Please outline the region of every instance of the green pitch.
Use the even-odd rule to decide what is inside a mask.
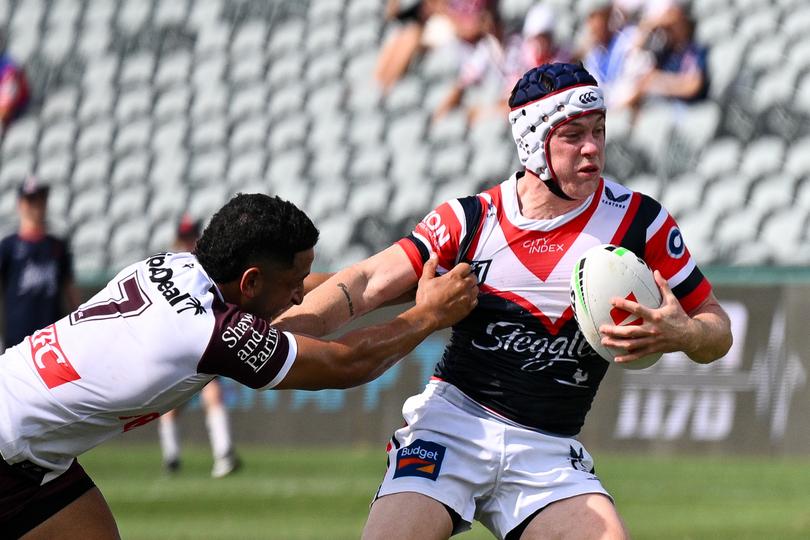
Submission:
[[[369,501],[383,473],[385,463],[382,451],[363,449],[298,449],[240,448],[245,465],[238,474],[218,481],[209,478],[210,458],[205,447],[185,448],[182,472],[171,478],[162,474],[158,447],[113,444],[95,450],[80,459],[109,501],[125,540],[233,539],[237,540],[356,539],[360,536]],[[810,539],[810,459],[658,458],[643,456],[601,455],[596,454],[599,475],[615,497],[634,539]],[[480,524],[475,524],[472,531],[456,538],[471,540],[493,538]]]

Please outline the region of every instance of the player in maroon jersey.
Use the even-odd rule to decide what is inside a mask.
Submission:
[[[610,497],[595,474],[591,457],[576,438],[609,363],[588,347],[574,319],[569,297],[569,281],[573,266],[588,247],[611,242],[631,249],[653,269],[664,303],[654,310],[622,298],[613,299],[614,306],[643,318],[643,325],[601,328],[604,345],[628,350],[618,361],[630,362],[653,352],[683,351],[698,364],[720,359],[732,345],[729,320],[686,247],[676,222],[657,201],[602,177],[605,157],[605,108],[603,95],[594,78],[579,64],[545,64],[526,73],[511,92],[509,120],[524,170],[483,193],[446,202],[428,214],[407,239],[331,277],[279,320],[281,327],[323,336],[414,286],[430,252],[438,253],[440,271],[452,268],[457,261],[469,260],[480,281],[479,306],[454,326],[449,343],[424,393],[409,398],[402,407],[406,426],[396,431],[388,446],[388,469],[373,504],[363,537],[367,539],[445,539],[479,519],[497,538],[623,538],[628,535]]]
[[[0,538],[114,539],[120,536],[107,503],[75,457],[112,437],[145,424],[189,400],[216,376],[227,376],[254,389],[300,389],[345,388],[373,380],[435,330],[460,320],[476,303],[478,288],[466,263],[440,277],[435,277],[436,258],[430,260],[418,290],[416,306],[386,323],[355,330],[330,341],[279,331],[268,322],[290,306],[301,302],[319,233],[306,215],[288,201],[260,194],[239,194],[215,214],[191,253],[160,253],[124,268],[100,291],[71,314],[35,332],[0,357]]]

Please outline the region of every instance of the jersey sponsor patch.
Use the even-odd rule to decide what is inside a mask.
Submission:
[[[48,388],[52,389],[63,384],[77,380],[81,378],[75,370],[62,350],[57,337],[56,326],[54,324],[37,331],[28,338],[31,350],[31,354],[35,367],[41,378]]]
[[[435,481],[438,477],[445,454],[446,447],[437,443],[416,439],[413,443],[398,450],[396,468],[394,472],[393,478],[408,477],[420,477]]]
[[[685,245],[680,230],[676,227],[673,226],[670,230],[667,236],[667,251],[670,256],[675,259],[681,258],[684,254],[685,250]]]

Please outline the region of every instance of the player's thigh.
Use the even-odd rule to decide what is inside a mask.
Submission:
[[[112,514],[107,503],[98,488],[92,488],[55,514],[22,537],[22,540],[120,540],[120,536]]]
[[[448,511],[443,504],[425,495],[412,492],[402,492],[384,496],[376,500],[373,504],[361,540],[446,540],[451,536],[453,525],[452,520]]]
[[[218,380],[219,379],[214,378],[202,389],[201,396],[206,407],[217,406],[222,404],[222,392],[221,385]]]
[[[622,521],[612,501],[606,496],[599,494],[584,494],[555,502],[546,507],[535,516],[526,528],[520,538],[524,540],[570,539],[583,540],[597,539],[604,540],[621,540],[629,538]]]

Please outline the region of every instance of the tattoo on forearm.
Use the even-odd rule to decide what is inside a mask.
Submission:
[[[338,283],[337,286],[340,287],[347,300],[350,316],[353,316],[355,312],[354,311],[353,302],[349,293],[348,288],[344,283]]]

